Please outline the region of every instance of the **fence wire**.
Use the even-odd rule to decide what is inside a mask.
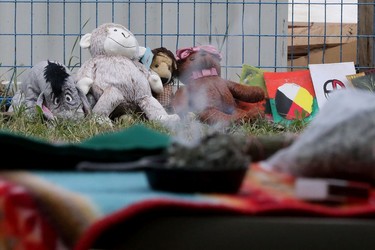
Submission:
[[[7,81],[17,78],[24,70],[42,60],[57,60],[69,66],[73,71],[89,58],[89,52],[79,47],[79,40],[82,35],[90,32],[100,24],[110,22],[122,24],[134,33],[140,45],[152,48],[165,47],[174,52],[179,48],[205,44],[212,44],[219,48],[223,56],[222,65],[223,77],[238,81],[243,64],[248,64],[270,71],[288,71],[306,68],[309,63],[320,63],[354,61],[358,70],[370,67],[373,60],[373,48],[364,48],[371,51],[364,53],[360,44],[372,42],[374,38],[374,32],[363,32],[360,27],[358,11],[362,9],[370,9],[369,15],[373,15],[374,3],[369,1],[343,0],[316,0],[212,1],[195,1],[191,0],[179,1],[133,1],[111,0],[12,0],[0,0],[0,81]],[[361,55],[367,59],[370,63],[361,65]]]

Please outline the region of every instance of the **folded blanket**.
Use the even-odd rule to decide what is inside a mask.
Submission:
[[[140,125],[136,125],[124,130],[97,135],[79,143],[53,143],[40,139],[3,131],[0,132],[0,145],[3,155],[12,155],[16,152],[21,157],[3,157],[0,169],[16,169],[31,170],[39,169],[55,171],[58,170],[75,170],[78,162],[83,161],[106,162],[117,162],[135,160],[143,156],[150,155],[159,154],[164,151],[170,142],[170,137],[164,134],[159,133]]]

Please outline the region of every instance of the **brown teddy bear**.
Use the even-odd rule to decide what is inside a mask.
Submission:
[[[223,79],[221,76],[221,56],[217,49],[211,45],[200,46],[180,49],[176,51],[177,66],[178,70],[177,77],[184,85],[176,91],[172,104],[174,110],[180,117],[184,117],[190,112],[194,113],[200,121],[211,125],[216,124],[221,124],[226,127],[232,123],[238,124],[245,122],[250,122],[264,116],[264,112],[255,105],[254,108],[246,110],[240,108],[235,102],[239,101],[253,103],[257,103],[265,100],[265,92],[261,87],[250,86]]]
[[[163,93],[153,93],[154,97],[158,100],[167,111],[171,111],[171,102],[173,97],[174,91],[173,87],[177,72],[177,62],[175,56],[172,51],[169,50],[164,47],[160,47],[152,50],[153,55],[153,59],[150,68],[150,70],[156,73],[160,78],[162,82],[163,86]]]

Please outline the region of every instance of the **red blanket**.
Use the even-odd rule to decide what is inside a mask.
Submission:
[[[78,250],[88,249],[93,246],[95,240],[116,225],[123,224],[136,217],[141,218],[143,214],[166,212],[166,213],[189,214],[233,214],[253,216],[266,215],[282,216],[284,215],[340,217],[360,217],[371,218],[375,216],[375,189],[372,190],[368,199],[356,200],[349,200],[345,203],[333,204],[313,203],[297,199],[294,194],[295,180],[293,177],[264,170],[257,164],[253,164],[246,177],[238,194],[233,195],[213,194],[202,194],[199,200],[173,199],[164,198],[162,199],[151,199],[138,202],[117,212],[107,216],[99,220],[92,225],[81,238],[75,249]]]
[[[45,250],[72,249],[85,230],[99,218],[100,214],[92,203],[81,195],[71,192],[46,181],[32,174],[26,172],[20,171],[9,172],[3,171],[0,175],[0,249]]]

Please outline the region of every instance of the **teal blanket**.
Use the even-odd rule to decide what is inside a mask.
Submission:
[[[104,162],[119,162],[136,160],[147,155],[153,155],[162,153],[170,143],[170,137],[166,135],[147,128],[142,125],[136,125],[121,131],[102,134],[93,137],[79,143],[53,143],[32,137],[28,137],[4,131],[0,132],[0,143],[3,157],[1,167],[1,169],[44,170],[73,170],[79,162],[83,161]]]

